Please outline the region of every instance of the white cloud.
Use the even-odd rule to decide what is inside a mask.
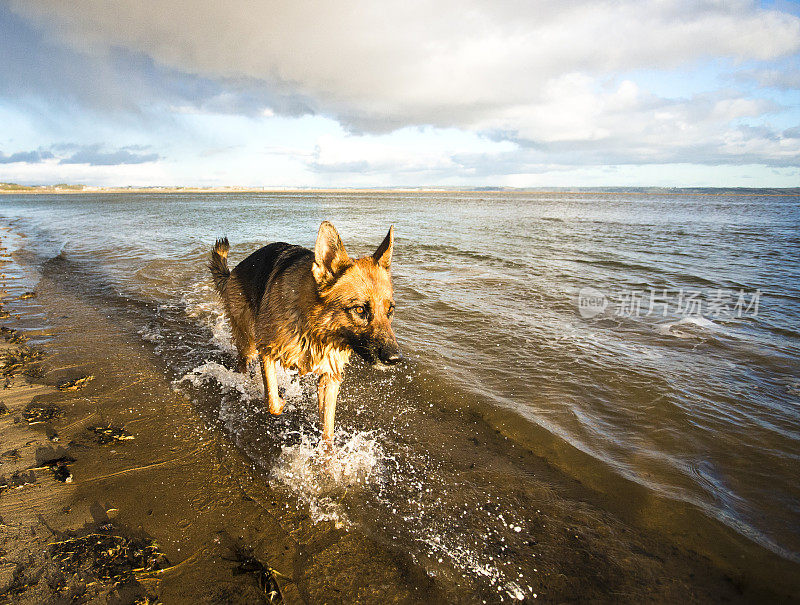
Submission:
[[[796,63],[794,67],[786,69],[766,68],[744,71],[734,75],[735,79],[746,82],[750,80],[756,82],[759,86],[766,87],[775,88],[783,90],[796,90],[800,89],[800,66]]]
[[[555,166],[687,163],[789,166],[800,158],[800,139],[783,135],[790,130],[770,126],[769,115],[786,109],[736,89],[696,94],[655,95],[635,77],[636,70],[681,70],[712,60],[730,67],[747,64],[753,81],[790,87],[796,76],[784,77],[772,67],[800,54],[800,18],[784,12],[760,9],[756,2],[741,0],[580,1],[482,0],[293,1],[227,0],[132,0],[109,3],[103,0],[9,0],[11,9],[81,54],[110,61],[123,48],[131,61],[140,55],[153,60],[164,78],[176,77],[176,86],[164,95],[164,111],[186,114],[251,114],[268,121],[278,116],[314,113],[335,118],[351,132],[370,136],[324,136],[298,161],[315,173],[361,173],[405,176],[535,174]],[[430,147],[436,137],[406,145],[397,139],[382,140],[374,135],[420,125],[433,125],[432,131],[461,130],[515,143],[499,147],[482,138],[480,148]],[[179,82],[180,76],[200,78],[192,86]]]
[[[330,135],[324,135],[318,140],[311,164],[312,168],[318,171],[355,172],[365,172],[407,171],[418,172],[451,169],[455,166],[447,154],[432,150],[407,149],[401,146],[374,141],[368,137],[337,137]]]
[[[513,153],[517,146],[507,141],[490,141],[476,135],[454,131],[406,129],[393,135],[367,135],[357,136],[344,133],[328,134],[318,137],[312,154],[304,158],[306,166],[315,173],[336,174],[346,174],[358,173],[372,178],[388,176],[398,182],[417,182],[430,183],[452,174],[470,175],[474,172],[475,166],[465,166],[459,158],[465,154],[485,154],[493,157],[506,153]]]
[[[795,53],[800,49],[800,19],[785,13],[757,9],[752,2],[696,2],[669,0],[656,3],[636,0],[600,2],[454,0],[422,1],[282,2],[195,0],[143,0],[109,3],[100,0],[42,1],[12,0],[13,9],[44,24],[74,47],[97,53],[120,46],[146,54],[165,66],[208,77],[249,78],[266,82],[282,92],[310,97],[318,111],[335,115],[348,123],[369,128],[415,124],[468,127],[515,106],[539,104],[569,73],[594,78],[618,71],[639,68],[669,68],[708,57],[769,60]]]

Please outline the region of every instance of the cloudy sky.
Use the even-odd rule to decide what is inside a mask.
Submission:
[[[541,0],[225,0],[0,0],[0,181],[36,184],[64,182],[104,185],[220,185],[334,187],[428,185],[579,186],[622,185],[707,186],[800,186],[800,2],[729,0]]]

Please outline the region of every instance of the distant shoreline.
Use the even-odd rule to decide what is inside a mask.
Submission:
[[[102,194],[138,194],[143,193],[176,194],[241,193],[291,194],[345,193],[350,194],[397,193],[467,193],[484,194],[488,193],[585,196],[590,195],[615,195],[642,196],[646,195],[677,196],[727,195],[732,196],[800,196],[800,188],[707,188],[703,187],[671,188],[644,187],[556,188],[455,187],[387,187],[365,188],[295,188],[239,187],[234,186],[218,187],[101,187],[74,185],[70,186],[23,186],[0,183],[0,195],[57,195]]]

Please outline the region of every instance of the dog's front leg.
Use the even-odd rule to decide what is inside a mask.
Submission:
[[[322,428],[322,440],[331,446],[333,442],[335,407],[341,381],[328,374],[324,374],[319,377],[318,388],[319,412]]]
[[[277,383],[276,362],[265,354],[260,353],[261,362],[262,376],[264,385],[265,397],[269,412],[274,415],[280,415],[286,403],[284,399],[280,397]]]

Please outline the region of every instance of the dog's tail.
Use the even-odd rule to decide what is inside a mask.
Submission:
[[[230,274],[227,263],[227,258],[229,250],[229,243],[227,237],[225,237],[217,240],[211,253],[209,267],[217,290],[221,293],[225,290]]]

